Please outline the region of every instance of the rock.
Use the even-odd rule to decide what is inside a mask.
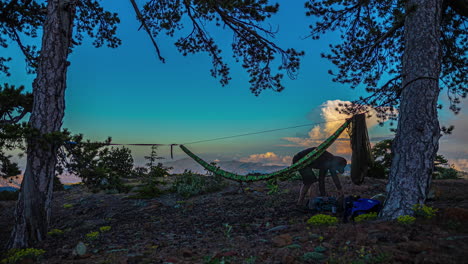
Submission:
[[[422,242],[412,241],[408,241],[410,242],[406,242],[400,243],[398,244],[398,248],[403,251],[406,251],[412,253],[419,253],[425,251],[427,251],[431,249],[431,244],[427,242]]]
[[[191,258],[193,256],[193,252],[189,249],[182,249],[181,251],[181,255],[185,258]]]
[[[464,223],[468,222],[468,209],[467,209],[455,207],[451,208],[447,208],[444,210],[443,210],[441,215],[444,221],[454,221]]]
[[[282,263],[287,264],[291,264],[295,263],[295,260],[294,256],[292,256],[286,255],[288,256],[284,256],[282,259]]]
[[[272,243],[277,247],[283,247],[292,244],[293,239],[292,238],[289,234],[283,234],[272,238]]]
[[[170,263],[179,263],[180,261],[178,258],[174,257],[168,257],[165,262],[165,263],[169,264]]]
[[[216,258],[229,257],[236,256],[239,254],[235,251],[228,251],[226,252],[221,252],[216,254],[215,256]]]
[[[318,246],[314,248],[314,251],[317,252],[321,253],[326,251],[328,249],[322,246]]]
[[[141,254],[127,254],[127,263],[130,264],[136,264],[142,262],[142,261],[144,258],[145,257]]]
[[[317,252],[308,252],[303,255],[303,259],[306,261],[311,261],[315,260],[315,261],[323,259],[325,257],[324,254]]]
[[[72,255],[81,257],[85,255],[87,251],[87,248],[85,244],[81,241],[79,242],[78,242],[77,246],[73,249],[72,254]]]
[[[279,225],[281,226],[277,226],[270,229],[264,232],[272,232],[284,230],[289,228],[289,226],[287,225]]]
[[[327,249],[331,249],[332,247],[332,245],[330,243],[324,242],[323,241],[322,246]]]
[[[297,249],[302,248],[302,246],[298,244],[293,244],[286,246],[286,248],[291,249]]]

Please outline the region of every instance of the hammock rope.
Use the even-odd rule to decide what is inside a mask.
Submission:
[[[192,152],[183,145],[180,145],[180,147],[184,152],[198,163],[207,170],[219,176],[232,180],[243,182],[248,182],[266,180],[281,176],[286,175],[301,169],[307,166],[320,156],[339,136],[349,125],[354,118],[347,119],[345,123],[338,128],[332,135],[323,142],[313,151],[308,154],[297,162],[290,166],[281,170],[272,173],[261,175],[241,175],[226,171],[216,166],[210,164],[199,157]]]

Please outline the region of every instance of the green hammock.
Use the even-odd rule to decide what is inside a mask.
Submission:
[[[223,170],[216,166],[211,165],[193,153],[184,146],[180,144],[180,148],[188,155],[207,170],[215,174],[225,178],[237,181],[246,182],[258,181],[262,180],[266,180],[291,173],[301,169],[307,166],[320,156],[338,137],[349,125],[353,118],[350,118],[342,125],[327,139],[322,143],[315,149],[300,160],[289,167],[283,169],[269,174],[259,175],[240,175]]]

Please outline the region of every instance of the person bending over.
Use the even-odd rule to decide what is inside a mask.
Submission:
[[[303,183],[301,186],[299,197],[297,203],[300,206],[304,205],[304,200],[305,196],[312,184],[318,180],[314,173],[312,169],[319,169],[318,187],[320,196],[327,196],[325,189],[325,178],[328,171],[329,171],[332,177],[334,183],[338,191],[340,196],[343,196],[342,186],[338,177],[337,173],[343,173],[347,162],[345,158],[337,156],[335,156],[329,152],[325,151],[324,153],[315,160],[309,165],[302,169],[298,171],[302,177]],[[297,162],[315,149],[317,148],[313,147],[304,150],[296,154],[293,158],[293,164]]]

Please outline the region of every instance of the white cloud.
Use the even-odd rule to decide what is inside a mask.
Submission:
[[[285,156],[283,157],[279,156],[273,152],[265,152],[267,153],[259,154],[253,154],[248,157],[244,158],[241,158],[240,161],[245,162],[263,163],[265,165],[290,165],[292,160],[292,156]]]
[[[468,159],[449,159],[449,164],[453,164],[455,168],[455,169],[463,171],[468,172]]]
[[[286,137],[282,139],[289,142],[280,146],[295,147],[308,147],[317,146],[321,143],[339,128],[350,116],[336,111],[336,108],[340,108],[340,104],[349,104],[352,102],[337,100],[330,100],[321,105],[320,111],[320,115],[324,122],[323,124],[319,124],[313,127],[308,133],[308,137]],[[349,140],[343,140],[349,138],[348,133],[344,132],[339,137],[339,139],[329,148],[330,152],[337,154],[350,154],[351,150]],[[375,111],[372,109],[370,113],[371,117],[366,119],[368,129],[373,127],[378,124],[377,116]]]

